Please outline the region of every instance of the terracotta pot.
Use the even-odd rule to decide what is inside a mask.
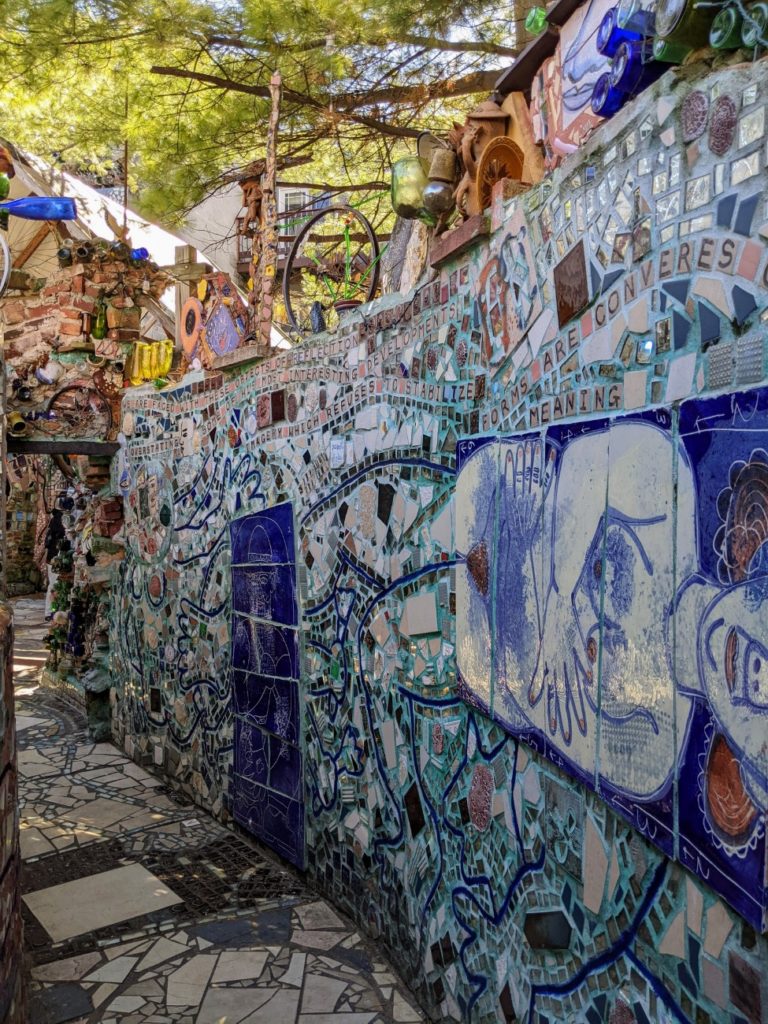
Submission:
[[[333,305],[339,315],[349,311],[362,305],[362,301],[353,299],[345,299],[341,300],[337,300]]]

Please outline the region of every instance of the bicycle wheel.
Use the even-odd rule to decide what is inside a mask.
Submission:
[[[8,286],[12,265],[12,259],[10,249],[7,241],[4,232],[0,231],[0,298],[4,294]]]
[[[302,334],[309,334],[318,328],[320,311],[327,329],[332,330],[338,325],[337,302],[344,300],[359,303],[370,301],[378,292],[381,250],[372,225],[360,211],[348,206],[331,206],[310,217],[295,237],[287,258],[283,274],[283,299],[289,324]]]
[[[73,384],[63,388],[50,398],[47,410],[51,417],[46,425],[46,431],[58,433],[63,431],[69,437],[98,439],[105,440],[109,435],[112,425],[112,411],[108,400],[100,391],[85,384]]]

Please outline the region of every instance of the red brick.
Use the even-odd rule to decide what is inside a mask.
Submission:
[[[8,302],[2,306],[2,318],[6,324],[22,323],[26,318],[26,311],[24,303],[20,301]]]
[[[76,336],[82,334],[82,324],[79,320],[78,322],[65,320],[60,324],[59,329],[60,333],[70,336]]]
[[[54,315],[58,310],[58,306],[54,304],[39,304],[37,305],[27,307],[27,320],[31,320],[42,317]]]
[[[431,267],[437,267],[449,259],[454,258],[473,246],[476,242],[488,236],[490,229],[488,217],[483,214],[479,214],[469,218],[462,224],[439,238],[434,240],[431,246],[429,259]]]

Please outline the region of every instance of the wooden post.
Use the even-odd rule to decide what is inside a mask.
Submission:
[[[272,104],[268,129],[266,149],[266,164],[263,178],[261,214],[261,229],[258,233],[258,262],[257,276],[253,278],[255,291],[258,286],[258,321],[255,325],[256,342],[261,345],[264,355],[269,354],[274,296],[278,258],[277,201],[277,141],[282,89],[282,80],[279,72],[275,72],[270,79],[270,92]],[[257,241],[255,237],[254,242],[254,264],[256,264],[256,249]]]
[[[197,253],[194,247],[186,245],[175,247],[175,264],[160,269],[166,270],[176,281],[175,291],[176,325],[174,345],[176,350],[181,350],[181,310],[186,300],[197,293],[197,282],[206,274],[211,272],[210,265],[196,262]]]

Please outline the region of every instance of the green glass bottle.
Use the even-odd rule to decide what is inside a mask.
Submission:
[[[741,36],[743,46],[750,49],[757,48],[763,48],[768,37],[768,3],[760,1],[749,6],[743,22]]]
[[[680,64],[686,57],[691,52],[691,48],[683,44],[669,42],[660,38],[656,38],[653,45],[653,55],[656,60],[669,63]]]
[[[736,49],[741,46],[742,24],[743,19],[739,10],[735,7],[725,7],[715,17],[710,28],[709,42],[711,47],[720,50],[729,50]]]
[[[101,340],[105,338],[107,333],[107,312],[106,303],[102,297],[99,302],[95,319],[90,333],[93,340]]]

